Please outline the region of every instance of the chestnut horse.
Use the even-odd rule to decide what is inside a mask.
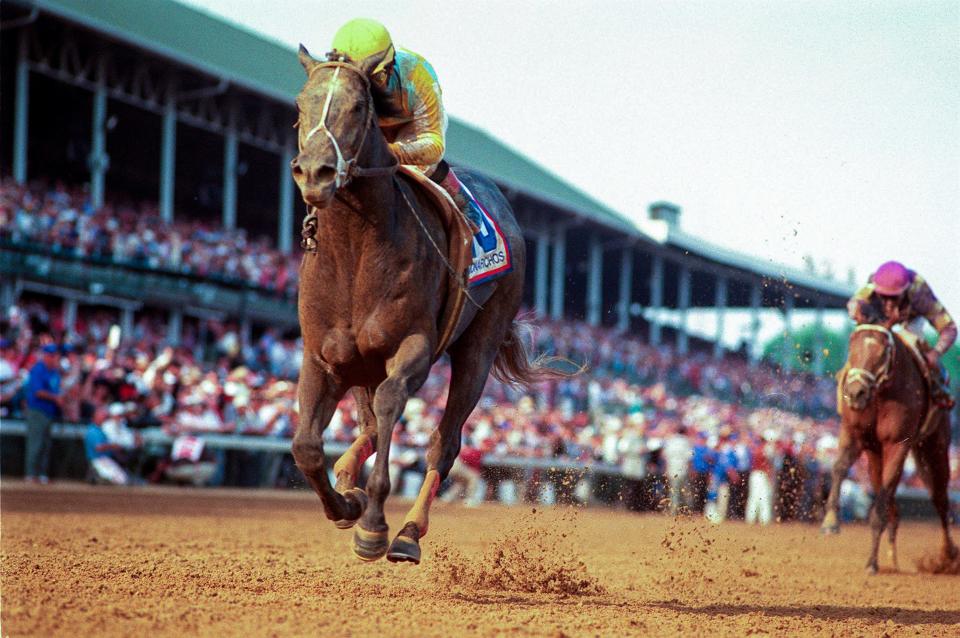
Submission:
[[[904,343],[887,328],[879,325],[864,324],[856,327],[850,337],[847,364],[839,380],[841,424],[839,454],[832,471],[832,482],[822,528],[825,533],[839,532],[839,493],[841,483],[862,452],[867,455],[874,499],[869,519],[872,530],[872,546],[866,568],[869,573],[877,573],[880,537],[887,526],[891,557],[897,570],[896,538],[899,516],[895,495],[907,454],[913,450],[920,473],[929,491],[942,525],[942,557],[952,559],[958,552],[949,535],[949,502],[948,498],[950,429],[948,412],[939,409],[931,428],[921,437],[920,431],[929,403],[929,391],[921,368]]]
[[[447,348],[452,372],[445,412],[428,445],[424,483],[398,535],[390,545],[383,506],[391,488],[388,470],[391,435],[407,401],[423,384],[438,353],[445,303],[453,286],[466,286],[459,272],[455,276],[445,254],[450,239],[433,201],[396,174],[397,163],[377,122],[368,77],[348,60],[317,61],[301,45],[299,57],[308,77],[298,97],[299,153],[291,164],[295,181],[316,218],[311,230],[317,250],[305,253],[300,267],[299,318],[305,351],[299,381],[300,424],[291,445],[295,461],[322,502],[325,515],[342,529],[356,525],[352,549],[360,559],[420,562],[419,540],[427,533],[430,504],[460,451],[462,425],[478,402],[490,371],[501,380],[526,384],[556,375],[539,360],[531,362],[520,338],[515,317],[521,303],[525,265],[524,239],[508,203],[492,181],[459,169],[458,175],[496,220],[512,247],[513,270],[499,279],[473,288]],[[343,395],[352,388],[357,403],[361,434],[334,466],[335,487],[328,478],[322,435]],[[355,485],[362,466],[371,453],[377,455],[364,492]]]

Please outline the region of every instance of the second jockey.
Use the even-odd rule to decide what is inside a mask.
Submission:
[[[848,313],[855,322],[879,324],[889,328],[899,323],[919,335],[922,328],[920,324],[925,318],[939,334],[935,346],[922,348],[934,383],[934,399],[938,404],[950,407],[953,402],[946,388],[945,374],[939,361],[956,340],[958,332],[956,323],[937,298],[923,277],[896,261],[888,261],[880,266],[871,276],[867,284],[855,293],[848,303]],[[927,344],[922,338],[917,341],[923,346]]]
[[[402,164],[415,166],[442,186],[451,196],[461,211],[476,228],[481,226],[480,211],[452,169],[443,161],[448,120],[443,107],[442,94],[435,71],[426,59],[416,53],[403,49],[395,49],[390,34],[384,26],[375,20],[359,18],[345,23],[337,32],[331,45],[332,53],[345,55],[365,72],[370,80],[380,127],[389,141],[390,150]]]

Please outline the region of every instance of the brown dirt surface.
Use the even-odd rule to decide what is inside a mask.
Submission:
[[[516,634],[549,636],[710,635],[960,636],[960,577],[917,572],[914,566],[939,545],[939,529],[932,523],[904,522],[899,533],[901,573],[893,573],[883,559],[879,576],[864,575],[870,530],[861,525],[847,526],[838,537],[822,537],[815,526],[795,524],[757,528],[733,522],[715,527],[699,520],[588,509],[483,506],[475,509],[436,504],[421,566],[360,562],[351,555],[350,532],[338,530],[322,516],[317,498],[308,493],[144,488],[118,489],[65,484],[34,487],[6,479],[0,492],[2,636],[363,636],[434,636]],[[393,501],[387,512],[395,533],[402,519],[404,504]]]

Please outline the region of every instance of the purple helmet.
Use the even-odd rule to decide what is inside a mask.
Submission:
[[[911,273],[904,265],[896,261],[889,261],[882,264],[873,275],[872,279],[877,293],[886,296],[899,296],[911,285]]]

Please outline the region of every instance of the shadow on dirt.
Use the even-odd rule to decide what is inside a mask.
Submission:
[[[857,619],[882,623],[890,620],[901,625],[952,624],[960,623],[960,610],[921,610],[896,607],[849,607],[833,605],[773,606],[742,604],[715,604],[703,606],[689,605],[674,601],[663,601],[649,604],[648,606],[684,613],[733,616],[759,613],[764,615],[776,617],[808,618],[822,620],[840,620]]]

